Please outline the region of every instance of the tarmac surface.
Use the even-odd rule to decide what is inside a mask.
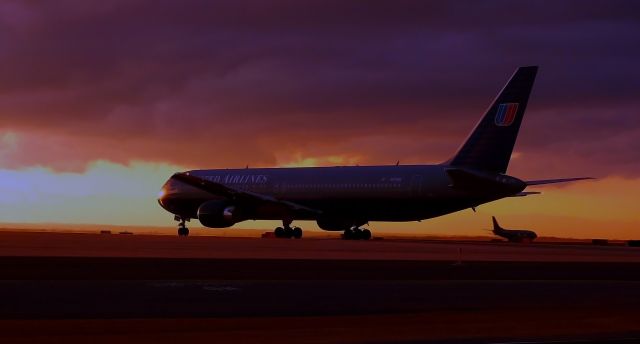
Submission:
[[[497,343],[521,342],[544,343],[640,343],[640,248],[608,246],[431,241],[387,241],[353,242],[337,240],[304,239],[298,240],[198,237],[33,233],[0,233],[0,342],[10,343],[57,342],[74,343],[157,342],[316,343]]]
[[[51,233],[20,233],[0,232],[0,256],[60,256],[83,257],[133,257],[188,258],[255,259],[294,259],[317,260],[335,259],[350,260],[374,260],[487,261],[566,262],[633,262],[640,263],[640,250],[636,247],[612,246],[595,246],[583,244],[551,243],[515,244],[503,242],[455,241],[383,240],[361,241],[345,241],[337,239],[313,239],[291,240],[244,238],[230,238],[206,236],[192,236],[184,238],[162,235],[110,235]]]

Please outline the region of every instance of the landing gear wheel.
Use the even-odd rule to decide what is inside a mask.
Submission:
[[[354,231],[351,229],[346,229],[343,234],[343,239],[346,240],[353,240],[355,235],[354,236]]]
[[[288,219],[283,219],[283,227],[278,227],[274,230],[274,234],[276,238],[294,238],[298,239],[302,238],[303,233],[301,227],[291,227],[292,220]]]
[[[371,231],[367,229],[363,229],[356,227],[354,228],[348,229],[344,231],[343,235],[343,239],[346,240],[369,240],[372,236]]]
[[[292,238],[293,236],[293,229],[291,227],[287,227],[285,228],[284,229],[285,233],[285,237],[288,238]]]
[[[186,221],[188,221],[189,220],[176,215],[174,218],[175,220],[179,221],[178,228],[178,236],[188,236],[189,234],[189,230],[186,226]]]

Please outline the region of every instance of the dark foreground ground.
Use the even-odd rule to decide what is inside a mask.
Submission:
[[[303,240],[198,238],[0,233],[0,343],[58,342],[63,343],[106,343],[125,342],[148,343],[204,342],[223,343],[435,343],[586,342],[640,343],[640,252],[639,248],[444,242],[344,242],[337,240]]]

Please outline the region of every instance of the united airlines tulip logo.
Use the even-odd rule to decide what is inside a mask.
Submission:
[[[515,120],[518,107],[519,103],[503,103],[498,105],[497,111],[495,119],[495,124],[498,126],[510,126]]]

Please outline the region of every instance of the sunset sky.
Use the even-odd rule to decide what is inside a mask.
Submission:
[[[197,168],[346,165],[443,162],[454,152],[516,67],[539,64],[540,69],[508,173],[523,179],[592,176],[598,180],[538,189],[543,195],[509,199],[420,223],[393,224],[371,223],[373,230],[481,235],[495,214],[506,227],[528,227],[543,235],[579,237],[640,238],[640,1],[176,1],[142,0],[102,1],[66,0],[37,2],[7,0],[0,2],[0,223],[36,222],[174,226],[172,216],[155,203],[160,186],[175,171]],[[273,228],[274,222],[246,222],[238,228]],[[318,229],[314,223],[301,223],[306,230]]]

